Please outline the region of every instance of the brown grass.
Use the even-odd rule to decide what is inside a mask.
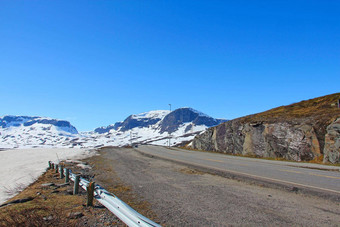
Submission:
[[[6,212],[5,214],[1,214],[0,219],[0,226],[39,226],[43,227],[52,226],[81,226],[80,224],[67,218],[67,214],[63,210],[59,209],[52,209],[49,207],[31,208],[21,209],[16,212]]]
[[[50,170],[45,173],[35,182],[25,189],[19,194],[8,201],[8,202],[29,197],[35,198],[31,201],[23,203],[8,205],[0,208],[0,226],[93,226],[99,224],[101,226],[108,221],[102,221],[100,217],[106,212],[105,214],[111,215],[111,213],[105,209],[100,208],[99,203],[95,201],[95,207],[86,207],[86,192],[81,189],[79,195],[70,195],[69,192],[72,191],[73,183],[65,187],[60,187],[56,189],[55,187],[42,187],[42,183],[49,183],[60,184],[64,183],[64,179],[59,179],[59,174],[55,173],[55,170]],[[69,213],[80,212],[85,216],[83,218],[75,219],[70,219]],[[109,225],[120,225],[124,226],[117,218],[111,218]]]
[[[324,155],[320,155],[320,156],[315,157],[313,160],[309,161],[309,163],[310,163],[325,164],[323,163]]]
[[[34,183],[24,190],[18,195],[9,200],[10,201],[31,197],[35,198],[33,200],[25,203],[13,204],[0,208],[0,226],[51,226],[53,220],[53,226],[79,226],[74,220],[68,219],[66,214],[71,212],[82,211],[83,209],[84,198],[80,196],[75,196],[63,194],[63,191],[66,191],[66,188],[58,188],[59,193],[51,193],[55,190],[51,188],[42,188],[41,184],[48,182],[52,182],[56,184],[63,183],[63,180],[58,180],[57,178],[58,174],[56,174],[51,170],[44,174]],[[43,219],[49,216],[53,217],[51,221],[46,221]]]
[[[332,119],[336,116],[340,116],[340,110],[337,106],[337,103],[340,98],[340,93],[337,93],[325,96],[303,101],[289,105],[285,106],[278,107],[264,112],[252,115],[247,116],[242,118],[242,121],[263,122],[273,122],[290,120],[299,119],[313,119],[326,120],[328,121]]]

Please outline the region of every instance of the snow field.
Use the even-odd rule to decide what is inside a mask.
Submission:
[[[0,151],[0,205],[18,193],[18,189],[23,189],[33,182],[45,171],[48,166],[48,160],[57,163],[60,161],[69,159],[74,160],[85,158],[94,155],[95,151],[87,149],[67,148],[43,149],[34,148],[36,149],[22,149],[6,150]]]

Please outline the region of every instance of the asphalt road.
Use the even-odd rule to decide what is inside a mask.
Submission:
[[[191,166],[157,158],[155,154],[170,152],[177,155],[176,150],[168,150],[164,148],[142,147],[140,148],[153,155],[143,155],[135,149],[108,147],[99,150],[99,155],[92,157],[86,161],[92,168],[88,174],[95,176],[95,181],[127,203],[140,213],[163,226],[339,226],[340,220],[340,201],[316,196],[306,195],[297,191],[283,190],[264,186],[232,179],[206,170]],[[205,159],[213,159],[208,161],[214,163],[218,155],[206,153]],[[179,151],[196,157],[196,154]]]
[[[267,160],[232,156],[222,154],[214,153],[193,151],[175,148],[168,149],[168,148],[157,146],[139,146],[137,150],[146,154],[170,160],[195,166],[200,166],[204,168],[212,169],[249,178],[260,181],[272,182],[278,184],[292,186],[299,188],[309,189],[313,191],[318,191],[324,193],[329,193],[340,197],[340,174],[339,167],[328,167],[323,165],[299,163]],[[330,170],[319,170],[327,167]]]

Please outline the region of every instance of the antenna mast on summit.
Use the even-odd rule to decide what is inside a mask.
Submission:
[[[169,132],[169,139],[168,144],[170,149],[171,143],[170,142],[171,138],[170,140],[171,136],[171,132]],[[171,112],[171,104],[169,104],[170,108],[170,114]]]

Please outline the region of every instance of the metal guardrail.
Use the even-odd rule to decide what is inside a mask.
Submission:
[[[131,227],[140,227],[138,226],[146,227],[150,227],[152,226],[157,227],[162,226],[158,224],[149,219],[142,215],[137,212],[128,205],[113,194],[109,192],[102,187],[96,183],[94,193],[94,198],[108,209],[127,225]],[[85,190],[87,190],[87,186],[91,183],[90,182],[80,177],[79,185]],[[76,175],[70,171],[69,178],[74,181]]]

